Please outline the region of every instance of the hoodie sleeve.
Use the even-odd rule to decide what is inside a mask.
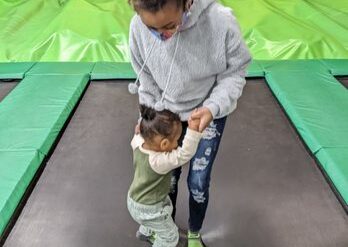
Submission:
[[[139,92],[138,90],[139,96],[139,103],[144,104],[148,106],[153,107],[156,102],[160,100],[161,96],[161,92],[146,64],[142,73],[139,79],[140,83]],[[141,32],[136,32],[136,24],[137,26],[139,21],[137,16],[135,16],[132,21],[130,27],[129,43],[131,59],[132,66],[138,76],[145,59],[142,54],[146,52],[141,52],[141,48],[140,44],[139,37],[135,34]],[[150,46],[145,48],[150,49]]]
[[[203,106],[207,107],[211,112],[214,118],[218,118],[229,114],[234,111],[237,105],[237,100],[241,95],[246,82],[245,79],[246,69],[251,60],[251,57],[245,44],[238,24],[234,16],[229,12],[228,25],[228,30],[226,35],[225,46],[226,51],[225,53],[227,66],[225,71],[217,75],[216,83],[210,94],[209,98],[204,101]]]

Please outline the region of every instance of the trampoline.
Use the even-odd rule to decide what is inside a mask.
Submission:
[[[126,196],[133,174],[130,141],[138,115],[138,99],[127,92],[127,85],[136,78],[129,62],[128,34],[130,20],[134,13],[126,1],[62,0],[14,1],[0,0],[0,230],[0,247],[46,247],[65,246],[69,247],[148,246],[137,241],[134,235],[138,225],[131,219],[126,208]],[[232,8],[241,26],[245,40],[254,58],[247,72],[247,85],[235,111],[228,119],[221,146],[213,169],[209,207],[202,231],[204,240],[208,246],[224,247],[229,246],[258,247],[344,247],[348,246],[348,48],[348,3],[340,0],[293,1],[259,0],[232,1],[220,0],[222,4]],[[183,168],[177,205],[177,223],[180,228],[187,229],[188,209],[188,192],[186,182],[187,168]]]
[[[348,89],[348,77],[338,77],[337,79]]]
[[[213,246],[225,246],[226,241],[238,246],[279,246],[346,246],[348,242],[348,222],[346,214],[309,153],[263,79],[252,79],[248,82],[236,112],[229,117],[219,154],[215,164],[211,187],[211,201],[203,230],[206,243]],[[125,198],[132,175],[131,151],[129,143],[137,116],[137,98],[127,93],[128,80],[115,81],[91,81],[77,108],[48,160],[43,172],[7,239],[4,246],[116,246],[141,246],[134,237],[137,226],[131,219],[127,212]],[[185,229],[187,225],[187,189],[183,175],[178,202],[178,225]]]
[[[5,98],[6,94],[7,96],[10,91],[11,93],[11,91],[17,84],[17,82],[12,81],[0,80],[0,103],[2,99]]]

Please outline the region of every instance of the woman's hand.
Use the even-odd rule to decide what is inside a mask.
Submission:
[[[209,125],[213,119],[212,113],[210,111],[207,107],[201,107],[192,112],[191,116],[192,120],[199,119],[200,119],[199,130],[199,132],[203,132]]]

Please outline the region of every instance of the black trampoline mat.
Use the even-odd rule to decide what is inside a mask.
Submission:
[[[17,81],[11,82],[2,82],[0,79],[0,102],[6,97],[17,84],[18,83]]]
[[[237,109],[228,119],[222,142],[212,175],[209,208],[202,233],[206,244],[211,247],[227,247],[231,246],[246,247],[310,247],[348,247],[348,225],[347,216],[311,157],[263,80],[249,80]],[[4,246],[9,247],[123,247],[149,246],[135,240],[136,223],[130,217],[126,208],[126,194],[133,175],[131,147],[129,145],[138,115],[137,104],[137,96],[128,95],[127,89],[128,83],[99,81],[91,83],[26,204]],[[180,228],[187,228],[188,196],[186,183],[187,167],[181,177],[178,204],[177,222]]]
[[[343,76],[345,77],[337,77],[336,79],[339,81],[348,89],[348,76]]]

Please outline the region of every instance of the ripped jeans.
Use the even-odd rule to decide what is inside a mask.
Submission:
[[[190,162],[187,180],[189,192],[189,230],[193,232],[199,232],[202,226],[204,220],[209,199],[209,189],[211,173],[214,161],[219,148],[219,146],[225,125],[226,117],[219,119],[214,119],[204,132],[196,153]],[[172,214],[173,219],[175,219],[176,207],[176,202],[178,191],[178,183],[181,172],[181,166],[172,172],[171,190],[169,195],[171,199],[174,208]],[[182,122],[183,132],[179,142],[181,146],[187,127],[187,122]]]

